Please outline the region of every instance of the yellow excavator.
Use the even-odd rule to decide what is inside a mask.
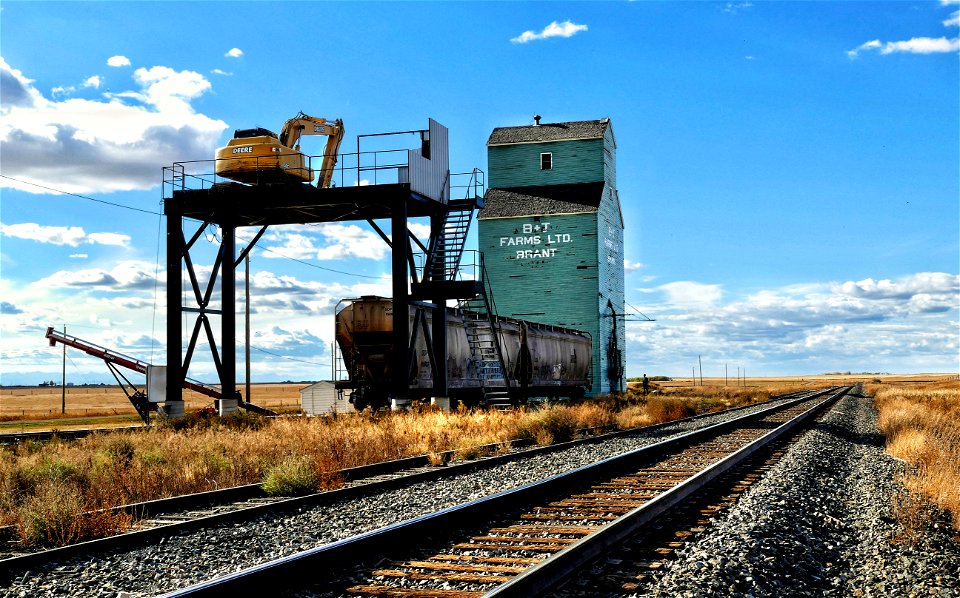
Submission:
[[[299,139],[304,135],[324,135],[328,137],[317,182],[317,188],[326,188],[330,186],[337,160],[337,153],[344,134],[342,119],[331,120],[309,116],[301,112],[284,123],[279,136],[273,132],[263,128],[237,129],[233,139],[224,147],[217,150],[215,157],[215,172],[217,176],[248,184],[312,182],[315,174],[311,159],[300,152]]]

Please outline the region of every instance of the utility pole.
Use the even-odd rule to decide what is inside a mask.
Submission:
[[[66,344],[63,344],[62,372],[62,389],[61,414],[65,416],[65,398],[66,390],[65,365],[66,355],[65,357]],[[66,336],[66,327],[64,324],[63,331],[64,336]]]
[[[725,362],[725,382],[724,386],[726,387],[728,383],[728,366]]]
[[[698,355],[698,360],[700,376],[700,386],[703,386],[702,365],[701,357],[702,356]]]

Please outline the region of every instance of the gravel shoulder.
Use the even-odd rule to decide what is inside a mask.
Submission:
[[[869,597],[908,596],[960,597],[960,542],[946,520],[935,521],[914,546],[903,543],[904,530],[893,514],[894,496],[903,491],[896,480],[904,466],[884,452],[884,441],[876,426],[876,414],[870,398],[849,396],[841,400],[811,431],[803,436],[758,484],[753,485],[727,514],[679,552],[645,596],[857,596]]]

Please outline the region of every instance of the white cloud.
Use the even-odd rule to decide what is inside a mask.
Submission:
[[[705,368],[708,360],[721,365],[727,358],[738,364],[750,363],[755,373],[781,374],[812,373],[837,370],[878,371],[950,371],[955,368],[959,337],[956,323],[960,308],[960,275],[927,271],[895,279],[866,279],[858,281],[802,284],[763,290],[723,303],[715,286],[686,281],[644,289],[643,311],[657,319],[656,324],[627,323],[629,363],[641,363],[648,372],[652,369],[682,375],[689,372],[688,355],[703,353]]]
[[[159,166],[182,160],[211,157],[226,123],[195,112],[190,102],[210,89],[210,83],[200,74],[190,71],[178,71],[162,66],[137,69],[132,76],[139,89],[109,94],[105,101],[74,98],[59,101],[45,98],[19,70],[13,69],[0,57],[0,81],[2,88],[0,107],[0,158],[7,176],[73,193],[104,192],[152,188],[159,184]],[[36,188],[0,178],[0,185],[17,187],[37,193]],[[50,169],[48,164],[57,164],[57,169]]]
[[[242,50],[238,48],[234,47],[225,54],[226,57],[238,58],[244,54]]]
[[[35,223],[9,224],[0,223],[0,235],[56,245],[67,245],[75,248],[81,244],[95,244],[121,246],[128,246],[132,238],[127,235],[114,233],[93,233],[87,234],[82,227],[73,226],[69,227],[46,226]]]
[[[71,254],[70,253],[69,258],[74,259],[86,259],[89,257],[88,254],[84,253],[77,253],[75,254]]]
[[[88,243],[92,243],[106,245],[127,246],[132,238],[127,235],[116,233],[90,233],[88,236]]]
[[[878,49],[882,47],[881,41],[877,40],[872,40],[862,44],[856,48],[847,52],[848,56],[851,58],[856,58],[861,51],[868,50]]]
[[[854,49],[847,52],[849,57],[856,58],[863,50],[879,50],[880,54],[885,55],[896,53],[929,54],[940,53],[950,53],[960,50],[960,38],[949,39],[945,37],[936,38],[924,37],[916,37],[909,40],[882,43],[878,40],[869,41]]]
[[[936,53],[944,53],[955,52],[960,49],[960,38],[947,39],[946,37],[935,38],[925,37],[917,37],[906,41],[887,42],[880,51],[881,54],[902,53],[927,54]]]
[[[413,235],[426,244],[430,237],[431,228],[429,224],[411,222],[407,224],[409,230]]]
[[[752,7],[754,5],[750,2],[727,2],[724,7],[723,11],[730,14],[737,14],[740,10],[744,10]]]
[[[318,225],[286,226],[273,229],[263,237],[263,241],[280,242],[276,245],[265,245],[266,251],[262,253],[262,257],[279,258],[287,257],[303,260],[311,259],[322,260],[340,260],[352,258],[379,260],[385,256],[388,248],[386,244],[377,233],[354,224],[324,223]]]
[[[156,286],[156,265],[144,262],[130,261],[122,261],[109,269],[97,268],[83,269],[71,271],[63,270],[57,272],[50,276],[38,280],[34,285],[40,288],[65,288],[92,289],[117,293],[132,291],[153,291]]]
[[[897,53],[922,54],[949,53],[960,51],[960,38],[934,37],[914,37],[908,40],[888,42],[884,43],[877,39],[866,42],[847,52],[848,57],[855,60],[862,51],[879,51],[882,56]],[[960,11],[954,11],[942,24],[948,27],[960,25]],[[941,0],[941,6],[959,3],[954,1]]]
[[[263,253],[263,257],[272,258],[290,258],[302,260],[310,259],[316,255],[317,248],[314,244],[313,239],[304,235],[293,233],[283,234],[283,243],[280,245],[268,246],[269,251]]]
[[[54,97],[61,97],[71,95],[78,91],[78,87],[74,85],[65,86],[61,85],[60,86],[56,86],[51,89],[51,95]],[[94,75],[89,77],[80,83],[80,88],[88,88],[99,89],[103,81],[99,75]]]
[[[380,260],[386,255],[387,244],[374,232],[352,224],[348,225],[333,223],[324,223],[320,228],[328,244],[317,251],[316,260],[336,260],[354,257],[375,260]]]
[[[678,281],[662,285],[658,288],[666,295],[669,303],[673,305],[692,307],[708,307],[718,302],[723,296],[722,286],[714,284],[706,284],[690,281]]]
[[[120,55],[116,55],[111,57],[107,61],[107,65],[113,67],[118,67],[131,66],[131,61],[125,56]]]
[[[637,262],[632,262],[631,260],[624,258],[624,270],[627,272],[633,272],[641,269],[645,267],[644,264]]]
[[[531,41],[557,37],[569,38],[579,32],[588,30],[588,26],[584,24],[576,24],[569,20],[560,23],[553,21],[538,33],[531,30],[524,31],[521,35],[509,40],[514,43],[527,43]]]
[[[895,281],[887,279],[876,281],[870,278],[855,282],[849,281],[834,287],[834,292],[850,296],[874,300],[887,299],[909,299],[917,295],[933,293],[940,295],[960,294],[960,277],[946,273],[934,272],[924,272],[915,274]]]
[[[225,71],[221,69],[217,68],[216,68],[211,71],[211,74],[222,76],[232,76],[233,73]]]

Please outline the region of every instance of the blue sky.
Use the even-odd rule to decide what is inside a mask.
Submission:
[[[424,128],[430,116],[450,128],[452,170],[486,169],[486,140],[493,127],[530,124],[537,113],[546,123],[611,117],[618,144],[618,187],[625,215],[626,301],[657,321],[628,323],[627,374],[688,375],[701,354],[706,376],[744,368],[751,375],[804,375],[830,371],[957,372],[960,307],[960,71],[957,2],[879,2],[286,3],[4,2],[0,11],[0,118],[0,382],[8,385],[60,378],[60,350],[47,347],[42,333],[49,325],[156,364],[164,361],[165,323],[160,170],[175,161],[209,159],[237,128],[261,126],[275,130],[298,111],[345,121],[347,150],[357,134]],[[251,260],[253,376],[256,381],[319,379],[329,374],[334,305],[340,298],[389,291],[389,253],[365,223],[275,228],[260,243]],[[75,383],[111,381],[102,363],[73,351],[66,366]],[[212,380],[212,366],[198,356],[190,376]]]

